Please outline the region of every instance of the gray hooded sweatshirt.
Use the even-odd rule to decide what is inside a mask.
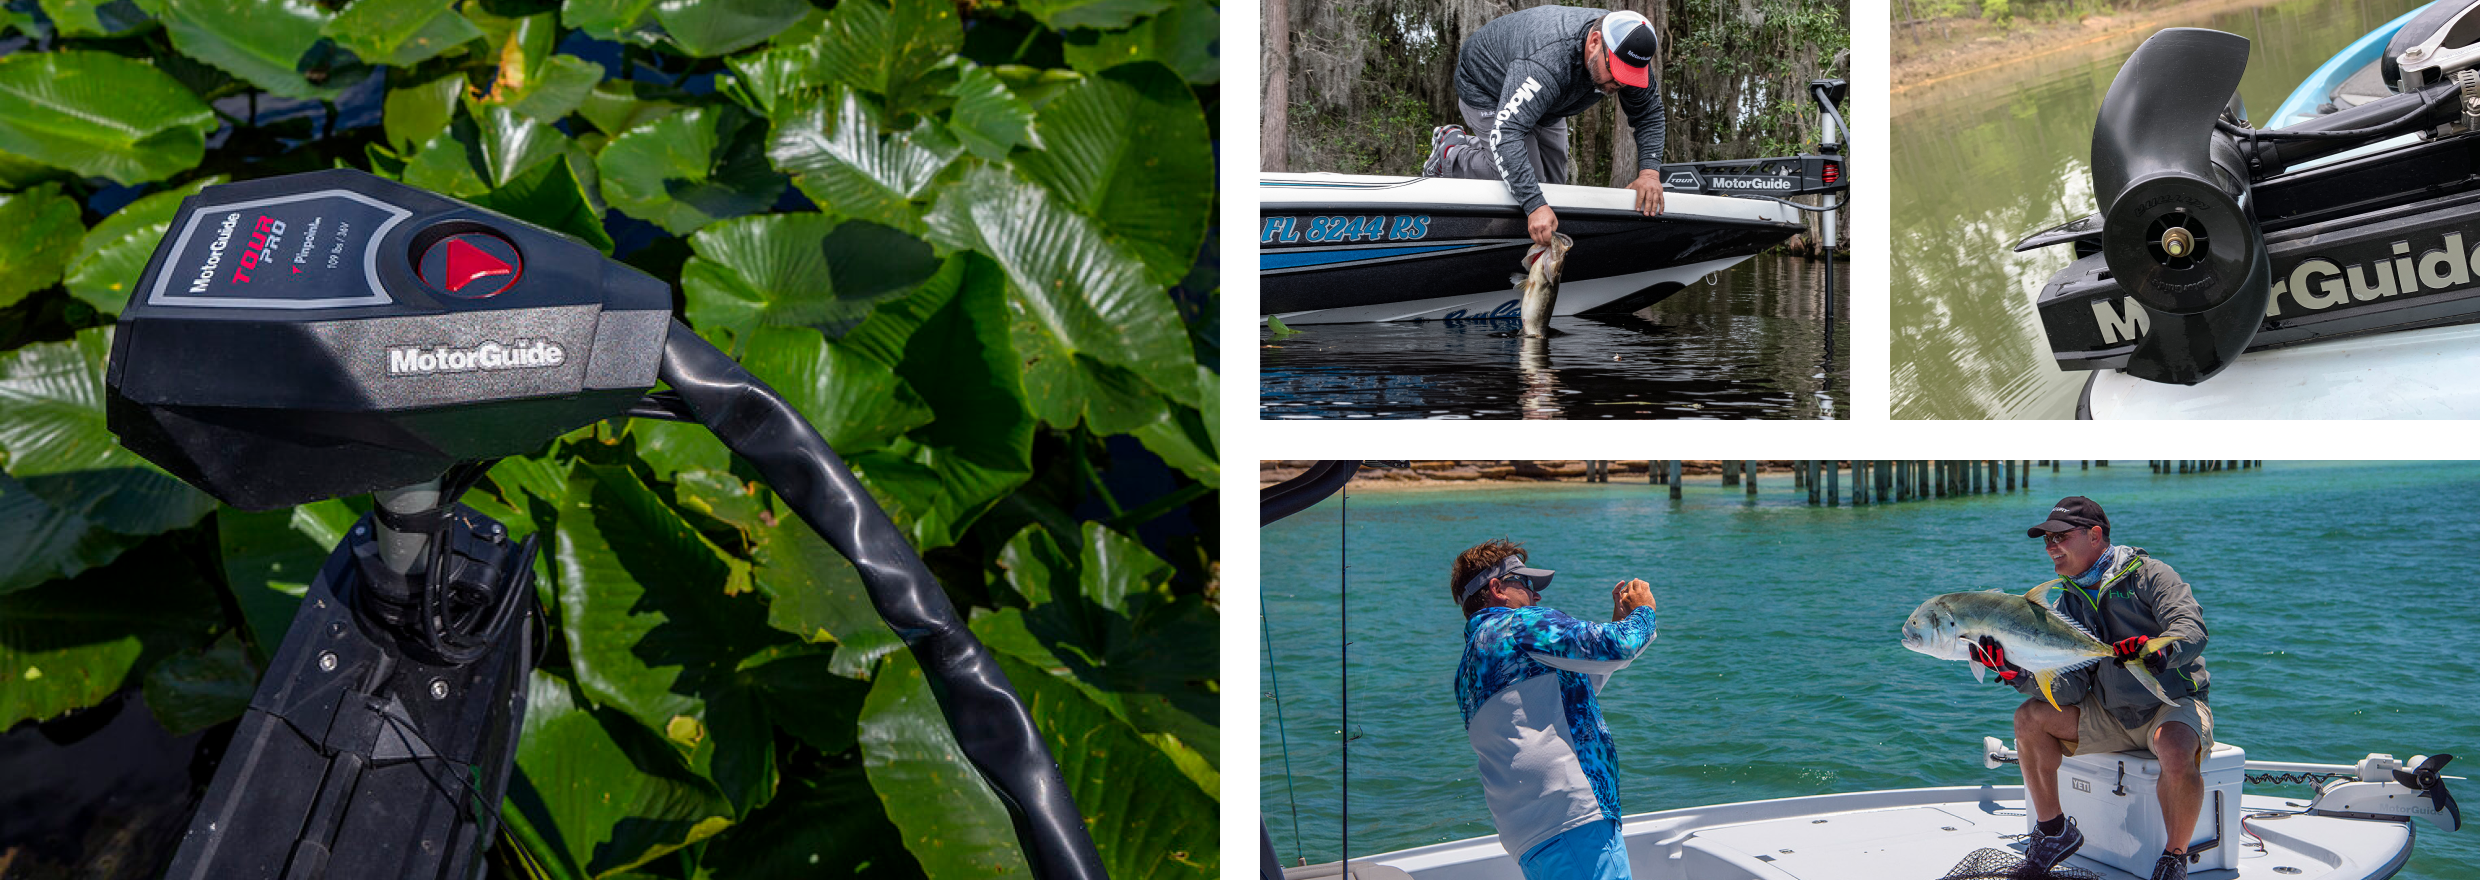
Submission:
[[[1525,215],[1546,204],[1537,174],[1528,157],[1526,135],[1542,121],[1565,119],[1590,109],[1603,97],[1585,64],[1585,39],[1607,10],[1544,5],[1519,11],[1490,21],[1462,42],[1455,80],[1460,102],[1486,111],[1493,121],[1491,130],[1477,133],[1490,144],[1497,169]],[[1622,86],[1616,97],[1634,130],[1641,170],[1658,170],[1664,141],[1664,110],[1656,89]]]
[[[2119,545],[2111,548],[2095,600],[2069,583],[2061,583],[2055,607],[2109,644],[2131,637],[2175,636],[2180,640],[2169,647],[2162,671],[2154,676],[2171,699],[2191,696],[2206,700],[2211,678],[2201,657],[2208,640],[2208,628],[2191,588],[2169,565],[2148,556],[2145,550]],[[2125,729],[2138,729],[2163,705],[2120,666],[2109,661],[2057,678],[2052,691],[2057,702],[2070,707],[2098,688],[2103,704]],[[2012,685],[2032,698],[2039,695],[2032,676],[2022,676]]]

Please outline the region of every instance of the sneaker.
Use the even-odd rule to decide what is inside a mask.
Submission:
[[[1453,146],[1463,145],[1471,139],[1459,124],[1448,124],[1436,128],[1432,134],[1430,151],[1421,173],[1426,177],[1439,177],[1446,158],[1447,150]]]
[[[2162,853],[2150,876],[2150,880],[2185,880],[2188,873],[2188,861],[2186,856],[2174,853]]]
[[[2066,813],[2063,817],[2066,826],[2061,833],[2050,836],[2032,832],[2026,852],[2027,866],[2026,875],[2043,876],[2081,847],[2085,840],[2076,822]]]

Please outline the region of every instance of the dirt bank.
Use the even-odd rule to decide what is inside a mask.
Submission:
[[[2124,41],[2134,45],[2156,30],[2224,12],[2276,4],[2280,0],[2179,0],[2175,2],[2145,3],[2112,12],[2044,23],[2021,19],[2006,27],[1978,18],[1951,18],[1896,22],[1891,25],[1892,95],[1899,96],[1919,87],[1986,72],[2031,59],[2084,48],[2111,48]]]

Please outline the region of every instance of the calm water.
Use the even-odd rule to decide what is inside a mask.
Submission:
[[[2053,363],[2032,302],[2038,285],[2072,259],[2065,246],[2012,255],[2008,249],[2026,234],[2088,215],[2096,210],[2088,170],[2088,151],[2099,102],[2127,55],[2155,30],[2147,28],[2093,44],[1913,89],[1894,96],[1891,333],[1891,415],[1895,418],[2070,418],[2085,374],[2059,371]],[[2252,40],[2250,65],[2240,91],[2257,124],[2321,63],[2365,33],[2420,5],[2421,0],[2296,0],[2166,26],[2200,26],[2236,33]]]
[[[1504,418],[1621,419],[1678,418],[1847,418],[1848,267],[1835,264],[1837,345],[1826,353],[1819,261],[1787,256],[1756,257],[1629,316],[1554,318],[1550,325],[1569,334],[1542,342],[1515,338],[1518,320],[1314,325],[1280,342],[1262,330],[1261,390],[1263,418]]]
[[[2016,769],[1985,770],[1978,759],[1982,736],[2008,737],[2017,694],[1897,645],[1896,627],[1922,599],[1945,591],[2032,586],[2052,571],[2026,530],[2063,494],[2089,494],[2109,511],[2117,541],[2147,548],[2187,578],[2206,610],[2219,737],[2258,759],[2349,763],[2370,752],[2455,754],[2450,774],[2478,778],[2478,469],[2476,463],[2274,463],[2259,471],[2153,477],[2143,462],[2035,475],[2025,492],[1861,508],[1808,508],[1786,474],[1765,474],[1758,498],[1695,481],[1678,503],[1647,483],[1359,493],[1349,498],[1352,849],[1363,854],[1493,833],[1448,681],[1459,657],[1462,620],[1446,596],[1449,560],[1475,542],[1505,536],[1529,547],[1533,564],[1558,570],[1550,605],[1605,620],[1612,582],[1633,575],[1650,581],[1658,599],[1659,641],[1601,697],[1623,763],[1622,806],[1629,813],[1744,800],[1907,787],[2019,783]],[[1262,658],[1261,809],[1282,860],[1339,858],[1339,506],[1336,497],[1261,532],[1269,644]],[[2473,880],[2480,875],[2476,824],[2450,835],[2423,823],[2404,880]],[[1266,663],[1273,652],[1290,747],[1282,752]],[[2468,817],[2486,809],[2474,780],[2452,783]],[[2248,794],[2300,795],[2304,786],[2248,786]]]

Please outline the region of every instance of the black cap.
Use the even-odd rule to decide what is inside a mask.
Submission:
[[[2056,504],[2045,521],[2028,529],[2027,536],[2034,538],[2046,532],[2060,532],[2094,527],[2108,528],[2108,520],[2102,509],[2093,501],[2083,496],[2068,496]]]

